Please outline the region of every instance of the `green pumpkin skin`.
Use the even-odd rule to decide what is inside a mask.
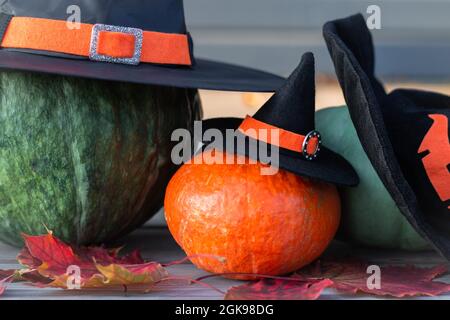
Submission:
[[[411,250],[423,250],[428,248],[428,244],[412,227],[403,216],[381,181],[362,147],[350,117],[348,108],[344,106],[324,109],[316,112],[316,128],[322,135],[324,145],[343,156],[352,164],[360,178],[360,184],[355,188],[345,187],[340,188],[342,199],[342,216],[340,233],[343,238],[353,243],[370,247]]]
[[[14,72],[1,72],[0,80],[0,240],[19,247],[22,243],[21,233],[35,235],[45,233],[47,228],[64,241],[77,245],[86,245],[104,243],[126,234],[143,223],[161,208],[166,185],[176,169],[170,159],[172,146],[171,137],[172,131],[177,128],[192,128],[194,120],[200,118],[201,108],[197,90],[182,89],[64,77],[60,76]]]

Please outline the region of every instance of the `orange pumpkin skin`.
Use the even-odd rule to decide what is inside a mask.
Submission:
[[[340,199],[335,186],[325,183],[303,178],[283,170],[274,175],[266,176],[260,174],[263,164],[212,164],[186,164],[181,167],[169,183],[166,193],[165,204],[165,213],[169,229],[177,242],[184,250],[188,256],[201,255],[208,255],[207,257],[192,258],[192,262],[199,268],[212,273],[237,273],[275,275],[282,275],[295,271],[319,257],[327,247],[336,233],[340,219]],[[248,279],[252,277],[238,276],[230,276],[231,278]],[[209,255],[223,258],[217,260]]]

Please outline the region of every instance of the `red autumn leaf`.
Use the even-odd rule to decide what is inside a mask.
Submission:
[[[6,278],[2,280],[0,280],[0,296],[3,295],[4,291],[5,293],[7,281],[10,279]]]
[[[232,287],[227,293],[225,297],[226,300],[315,300],[320,296],[323,290],[334,283],[328,279],[312,281],[299,281],[293,278],[288,280],[278,279],[265,279],[243,285]]]
[[[120,249],[107,249],[100,247],[72,248],[55,237],[50,231],[47,235],[37,236],[24,235],[25,247],[18,256],[18,261],[28,268],[21,273],[21,280],[28,281],[39,287],[53,287],[66,288],[70,276],[67,272],[69,266],[77,266],[80,270],[81,288],[102,288],[114,286],[140,286],[146,288],[168,277],[167,271],[158,263],[145,263],[138,250],[124,256],[119,256]]]
[[[172,287],[182,278],[169,276],[168,272],[161,264],[154,262],[145,262],[137,249],[124,257],[119,255],[120,249],[106,249],[102,247],[93,247],[75,248],[71,247],[49,233],[41,236],[32,236],[24,235],[25,246],[20,252],[16,259],[26,268],[20,270],[0,271],[0,292],[4,292],[7,284],[13,281],[19,281],[42,288],[53,287],[67,289],[69,283],[75,285],[74,274],[68,274],[68,266],[80,267],[80,289],[103,289],[115,287],[142,292],[149,292],[156,289],[156,285],[164,283],[166,288],[168,285]],[[214,289],[213,287],[191,279],[183,279],[184,286],[193,283],[201,284]],[[186,260],[172,262],[169,266],[181,263]]]
[[[439,266],[432,268],[421,268],[413,266],[380,266],[380,288],[374,288],[371,280],[372,272],[368,271],[370,264],[359,261],[351,260],[337,260],[335,261],[319,261],[314,264],[299,271],[296,276],[300,279],[307,281],[315,279],[330,279],[333,283],[332,287],[342,292],[350,294],[354,294],[361,292],[374,295],[398,297],[413,296],[435,296],[450,291],[450,284],[434,281],[435,278],[447,272],[446,266]]]
[[[110,264],[114,263],[121,264],[142,264],[145,262],[141,256],[140,251],[136,250],[125,256],[118,256],[121,248],[115,249],[106,249],[102,247],[86,247],[74,249],[75,254],[83,260],[90,261],[94,258],[97,263],[102,264]]]
[[[41,275],[38,271],[34,270],[36,271],[22,273],[18,279],[18,281],[26,282],[31,284],[34,286],[44,288],[49,286],[54,280],[48,277]]]
[[[74,249],[61,241],[50,232],[48,234],[40,236],[33,236],[23,235],[26,247],[21,252],[18,257],[19,262],[31,269],[36,269],[42,274],[48,276],[65,274],[68,267],[72,265],[78,266],[82,271],[84,278],[88,278],[98,273],[96,265],[125,264],[142,264],[144,261],[137,250],[128,255],[122,257],[118,256],[120,249],[107,249],[99,247],[91,247]]]
[[[265,279],[231,288],[226,295],[226,299],[249,300],[269,299],[286,300],[309,299],[317,299],[326,287],[334,288],[344,293],[353,294],[360,292],[374,295],[398,297],[413,296],[435,296],[443,293],[450,292],[450,284],[432,280],[447,272],[447,267],[442,265],[432,268],[421,268],[413,266],[388,266],[380,267],[380,288],[372,287],[378,283],[372,281],[373,271],[368,270],[370,264],[354,260],[326,260],[317,262],[304,268],[288,278],[280,278],[275,280]]]
[[[42,262],[31,255],[27,248],[23,248],[19,253],[17,257],[18,262],[23,266],[28,267],[20,273],[20,279],[18,280],[32,282],[34,285],[44,287],[53,281],[52,280],[40,274],[37,269],[42,265]]]
[[[7,285],[13,281],[14,280],[14,276],[16,272],[16,270],[0,270],[0,297],[5,292]]]
[[[96,271],[93,262],[84,260],[75,255],[72,248],[61,241],[50,232],[48,234],[40,236],[35,236],[23,235],[25,247],[21,252],[18,257],[19,262],[31,269],[37,269],[40,271],[44,271],[48,274],[61,274],[65,273],[68,267],[72,265],[76,265],[88,269],[94,269],[89,272]]]
[[[13,282],[32,282],[34,286],[45,287],[53,281],[42,276],[36,271],[31,272],[27,270],[0,270],[0,296],[4,294],[8,285]]]
[[[22,266],[26,267],[31,270],[34,270],[38,268],[42,263],[43,262],[38,259],[34,258],[26,247],[21,250],[17,256],[17,260]]]
[[[0,270],[0,280],[1,280],[8,277],[12,275],[17,271],[15,270]]]

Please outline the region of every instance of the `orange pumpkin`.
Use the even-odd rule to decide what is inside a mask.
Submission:
[[[295,271],[319,257],[333,239],[340,220],[340,199],[335,186],[306,178],[281,170],[277,174],[269,176],[260,175],[263,164],[186,164],[181,167],[169,183],[166,194],[165,203],[166,220],[172,235],[188,256],[203,255],[208,256],[192,258],[192,262],[198,267],[211,273],[243,273],[273,275],[282,275]],[[245,279],[249,277],[237,276],[229,276],[233,278]]]

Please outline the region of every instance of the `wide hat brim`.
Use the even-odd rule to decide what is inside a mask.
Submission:
[[[269,73],[249,68],[224,63],[201,59],[196,59],[195,65],[191,67],[168,66],[142,63],[138,66],[134,66],[101,62],[95,62],[85,59],[59,57],[2,49],[0,53],[0,70],[14,70],[45,73],[52,74],[95,79],[145,84],[197,89],[250,92],[273,92],[283,84],[284,78]]]
[[[386,125],[386,121],[380,103],[390,104],[389,100],[394,98],[397,94],[385,95],[380,83],[374,78],[374,53],[372,39],[369,32],[365,26],[365,21],[362,15],[356,15],[348,18],[329,22],[324,26],[323,31],[342,88],[348,105],[351,117],[363,147],[377,173],[403,215],[419,234],[429,241],[441,255],[450,261],[450,243],[448,233],[432,224],[427,218],[427,214],[420,208],[419,202],[415,193],[405,177],[395,153]],[[350,37],[344,42],[341,36],[345,34]],[[354,50],[350,50],[349,45],[354,45]]]
[[[306,160],[303,156],[292,151],[280,148],[279,151],[279,161],[276,165],[280,168],[298,175],[323,181],[334,184],[346,186],[356,186],[359,182],[358,177],[352,166],[341,156],[334,152],[322,145],[318,158],[313,161]],[[202,128],[203,132],[209,129],[216,129],[220,131],[225,138],[227,129],[237,130],[244,119],[238,118],[215,118],[202,121]],[[222,149],[227,152],[252,157],[248,147],[248,143],[245,148],[238,148],[235,143],[233,150],[228,150],[225,140]],[[267,145],[259,141],[256,145],[260,148],[267,148]],[[204,148],[208,148],[207,144]],[[247,139],[253,139],[248,137]]]

